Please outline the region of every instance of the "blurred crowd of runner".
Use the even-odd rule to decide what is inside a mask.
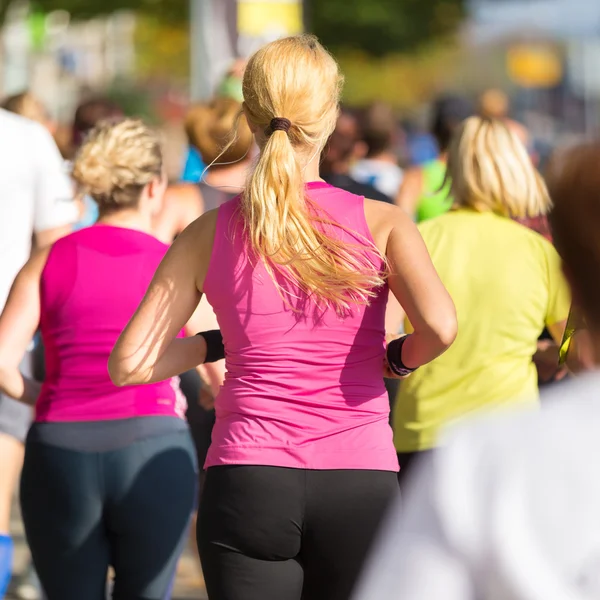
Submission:
[[[11,586],[16,598],[41,597],[43,587],[48,600],[101,600],[109,566],[115,570],[114,598],[169,598],[177,561],[187,538],[201,485],[215,421],[215,402],[226,375],[222,357],[142,387],[116,387],[107,376],[106,360],[123,329],[138,306],[169,246],[205,213],[227,206],[246,189],[248,176],[262,151],[244,99],[251,81],[244,77],[245,64],[235,63],[212,100],[190,106],[183,125],[187,139],[178,174],[167,174],[160,134],[104,97],[83,100],[68,127],[54,124],[40,102],[29,91],[6,99],[0,112],[0,307],[6,304],[0,324],[0,596],[10,588],[12,552],[10,513],[17,484],[22,471],[20,498],[28,541],[43,586],[37,584],[33,567]],[[456,307],[458,333],[447,351],[421,359],[411,376],[385,379],[402,490],[410,498],[413,465],[430,460],[430,469],[462,470],[460,442],[434,466],[432,454],[447,426],[486,408],[537,405],[539,388],[568,378],[592,361],[581,340],[568,367],[558,361],[572,302],[571,289],[556,251],[547,217],[553,204],[545,182],[563,176],[564,155],[543,156],[525,126],[512,117],[507,95],[490,89],[477,99],[448,94],[433,100],[427,129],[401,120],[391,107],[379,101],[365,107],[342,106],[326,142],[319,149],[320,178],[333,188],[399,208],[416,224],[437,274]],[[560,595],[459,593],[474,584],[460,566],[461,582],[450,571],[463,552],[472,570],[473,553],[489,546],[468,547],[467,524],[454,520],[449,505],[435,506],[437,490],[428,489],[437,473],[415,486],[432,514],[421,515],[414,499],[406,516],[393,513],[397,523],[359,590],[360,600],[403,598],[568,598]],[[259,598],[258,591],[224,585],[220,577],[244,578],[253,568],[281,589],[259,599],[286,599],[286,573],[271,571],[271,563],[284,562],[279,550],[265,550],[261,566],[215,556],[199,541],[214,600]],[[435,328],[411,285],[391,282],[384,324],[389,341]],[[173,333],[183,340],[207,331],[207,348],[220,324],[205,297],[194,314]],[[330,574],[316,576],[314,585],[325,588],[339,576],[342,591],[312,592],[310,598],[347,599],[356,578],[333,568]],[[361,559],[342,548],[312,543],[324,563],[347,560],[347,571],[360,571]],[[479,493],[442,478],[439,489],[464,514],[460,493]],[[419,527],[447,552],[434,566],[435,550],[419,546]],[[370,548],[371,533],[360,529],[361,503],[357,500],[358,517],[345,523]],[[359,483],[332,479],[314,485],[378,487],[385,483],[366,479]],[[471,464],[480,438],[466,448],[468,476],[489,476]],[[232,477],[212,484],[239,495],[242,483]],[[255,519],[250,508],[230,505],[236,519]],[[438,531],[438,521],[463,530],[449,542],[448,530]],[[383,493],[374,505],[382,515],[393,496]],[[267,542],[248,536],[248,556]],[[415,557],[407,561],[392,547],[396,540],[409,557],[415,544]],[[288,115],[273,118],[289,137]],[[269,481],[255,475],[268,489],[255,497],[268,504]],[[442,583],[428,589],[425,580],[438,572]],[[224,296],[231,275],[223,258]],[[293,497],[297,483],[289,480],[285,492]],[[197,531],[214,528],[206,516]],[[164,303],[178,303],[176,287]],[[359,226],[374,235],[368,218]]]

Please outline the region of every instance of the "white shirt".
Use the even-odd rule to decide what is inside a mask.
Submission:
[[[393,200],[397,197],[403,178],[403,170],[397,165],[390,162],[374,159],[364,159],[358,161],[353,166],[350,173],[353,178],[361,183],[370,185]]]
[[[33,234],[71,224],[78,218],[78,210],[73,198],[72,186],[64,168],[62,158],[51,136],[43,126],[6,111],[0,109],[0,310],[4,305],[14,278],[30,256]]]
[[[404,510],[397,505],[387,522],[387,527],[356,594],[355,600],[600,600],[600,374],[594,374],[556,387],[544,396],[545,407],[539,412],[499,416],[465,425],[451,433],[448,445],[426,458],[408,488]]]

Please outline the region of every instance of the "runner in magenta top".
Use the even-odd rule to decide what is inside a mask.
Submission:
[[[313,469],[374,469],[398,471],[398,464],[389,423],[389,402],[382,376],[385,345],[384,319],[388,292],[387,285],[380,287],[370,305],[356,305],[342,321],[333,309],[327,309],[318,320],[296,312],[294,306],[289,306],[271,281],[263,264],[252,262],[245,246],[239,202],[238,197],[219,208],[212,256],[204,284],[204,291],[218,318],[226,345],[227,375],[216,405],[217,418],[205,467],[227,464],[256,464]],[[365,217],[364,199],[322,182],[312,182],[306,187],[310,197],[334,221],[347,229],[335,228],[339,238],[358,245],[372,239]],[[235,273],[235,277],[223,277],[223,273]]]
[[[169,247],[146,232],[101,223],[72,234],[55,243],[50,251],[41,275],[40,306],[40,327],[46,351],[46,375],[40,395],[35,405],[35,420],[39,422],[68,421],[91,421],[149,416],[183,416],[185,402],[176,378],[146,386],[117,388],[109,378],[106,364],[115,341],[145,292],[156,268]]]
[[[341,79],[336,62],[312,36],[297,36],[270,43],[250,58],[244,77],[244,113],[261,154],[242,194],[191,224],[171,246],[146,295],[112,352],[108,368],[116,384],[154,383],[219,355],[219,339],[203,336],[182,340],[175,337],[205,292],[221,327],[227,371],[225,383],[216,399],[216,418],[198,521],[198,543],[209,600],[347,600],[386,508],[397,493],[397,464],[388,423],[389,405],[383,382],[384,356],[397,373],[405,373],[438,357],[452,342],[456,332],[456,318],[452,301],[437,276],[420,235],[409,217],[395,206],[358,197],[325,184],[319,176],[318,157],[336,125]],[[414,334],[385,346],[384,315],[389,289],[394,294],[415,326]]]
[[[27,435],[20,498],[26,537],[47,600],[76,600],[105,598],[109,566],[115,570],[114,598],[166,599],[187,534],[196,496],[197,478],[196,452],[186,423],[182,418],[181,394],[176,376],[146,386],[118,387],[110,380],[107,364],[111,349],[145,292],[168,247],[152,236],[153,217],[161,207],[166,181],[158,136],[140,121],[126,120],[116,123],[102,123],[92,130],[73,164],[73,179],[99,204],[99,223],[63,238],[50,247],[35,253],[18,275],[0,319],[0,391],[35,408],[36,418]],[[42,385],[20,374],[19,363],[38,325],[41,329],[46,363],[46,379]],[[197,332],[203,324],[196,316],[174,334],[179,337],[184,326],[188,334]]]

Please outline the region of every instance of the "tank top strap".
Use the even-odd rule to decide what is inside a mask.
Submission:
[[[208,268],[203,287],[203,291],[205,295],[209,295],[212,287],[220,276],[220,264],[223,260],[224,256],[232,253],[232,250],[241,252],[243,248],[231,248],[241,243],[241,239],[242,229],[239,214],[240,196],[236,196],[230,200],[220,205],[217,209],[217,218],[215,228],[215,235]]]

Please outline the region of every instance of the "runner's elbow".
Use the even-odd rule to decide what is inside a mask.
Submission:
[[[458,326],[456,314],[454,309],[445,316],[440,318],[436,325],[435,329],[440,343],[445,349],[451,346],[457,337],[458,330]]]
[[[128,361],[116,355],[114,351],[112,352],[109,358],[108,365],[108,371],[111,381],[115,386],[120,387],[139,384],[142,383],[140,370],[135,368],[131,361]]]

